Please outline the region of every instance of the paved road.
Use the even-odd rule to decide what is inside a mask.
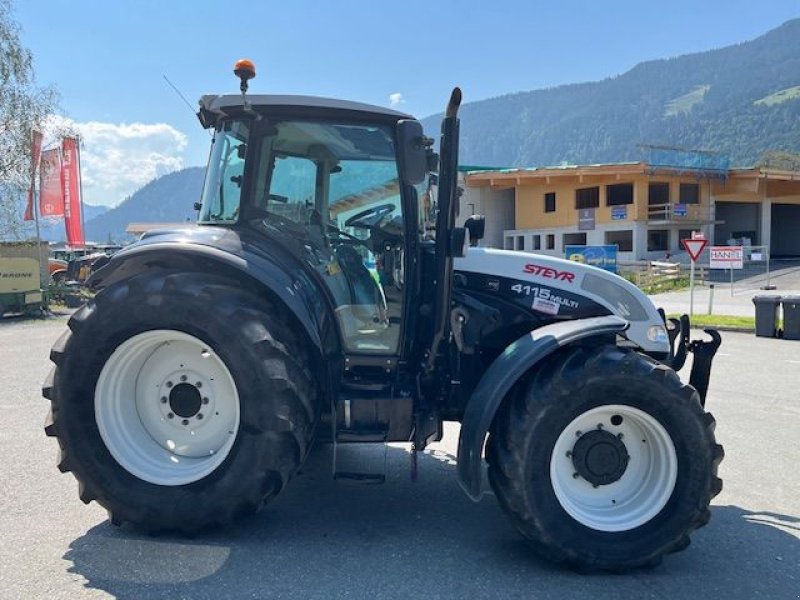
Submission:
[[[388,450],[389,480],[382,487],[332,482],[329,478],[329,453],[323,449],[314,454],[304,471],[268,509],[231,530],[190,539],[152,538],[109,525],[100,506],[80,504],[74,479],[55,470],[56,441],[45,437],[41,428],[47,409],[38,389],[48,369],[47,351],[63,329],[63,321],[0,323],[0,543],[0,598],[86,599],[112,597],[135,600],[155,598],[490,598],[726,598],[800,598],[800,378],[800,343],[726,332],[711,385],[709,405],[718,420],[717,435],[728,453],[721,469],[726,489],[715,499],[711,524],[694,535],[693,544],[654,570],[622,576],[581,576],[550,565],[532,555],[508,523],[491,495],[474,505],[457,487],[453,460],[458,428],[450,426],[444,441],[423,454],[418,482],[410,482],[408,453],[400,446]],[[367,450],[364,460],[379,458]]]
[[[712,313],[716,315],[748,316],[752,318],[755,314],[752,298],[757,295],[766,294],[789,295],[800,295],[800,262],[793,260],[774,260],[770,282],[777,289],[768,291],[759,289],[766,284],[763,274],[736,282],[731,293],[731,288],[728,282],[724,280],[715,284],[712,301]],[[690,313],[690,294],[688,288],[680,291],[657,294],[650,297],[657,306],[663,308],[669,314]],[[712,291],[708,286],[699,286],[695,287],[694,304],[694,314],[708,314],[709,301]]]

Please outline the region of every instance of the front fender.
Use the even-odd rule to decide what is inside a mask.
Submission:
[[[544,358],[564,346],[593,337],[613,335],[624,331],[628,326],[628,322],[615,315],[559,322],[539,328],[521,337],[507,347],[485,372],[468,401],[462,422],[458,446],[457,467],[459,483],[470,498],[476,501],[480,499],[482,478],[481,461],[485,439],[497,411],[514,384],[526,373]]]

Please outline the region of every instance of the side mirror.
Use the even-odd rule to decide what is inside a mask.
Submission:
[[[398,158],[401,180],[408,185],[415,185],[424,181],[426,176],[428,163],[427,154],[427,145],[428,139],[424,135],[421,123],[416,120],[408,119],[399,121],[397,125]]]
[[[469,232],[470,246],[476,246],[478,241],[484,237],[485,233],[485,217],[482,215],[472,215],[466,219],[464,226]]]
[[[456,227],[450,232],[449,249],[450,256],[457,258],[461,258],[466,256],[466,247],[467,229],[462,227]]]

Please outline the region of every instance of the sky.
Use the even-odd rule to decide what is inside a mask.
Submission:
[[[520,91],[613,77],[644,61],[703,51],[752,39],[800,15],[800,0],[673,0],[667,3],[627,0],[480,2],[470,0],[334,1],[84,0],[15,0],[13,17],[21,27],[22,42],[33,52],[37,83],[57,87],[61,96],[58,121],[70,124],[81,132],[85,201],[114,206],[156,176],[187,166],[204,165],[210,140],[186,105],[164,79],[165,74],[193,106],[203,93],[238,93],[238,81],[231,72],[234,61],[245,56],[254,61],[258,72],[250,91],[257,93],[292,93],[336,97],[398,108],[421,118],[442,111],[454,84],[462,87],[465,103]]]

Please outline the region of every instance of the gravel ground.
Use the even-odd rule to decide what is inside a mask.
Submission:
[[[71,475],[61,475],[55,467],[56,443],[41,431],[48,406],[38,390],[49,368],[47,350],[64,329],[64,320],[24,321],[7,319],[0,323],[0,406],[3,416],[0,428],[0,598],[192,598],[594,598],[800,598],[800,401],[800,343],[726,332],[713,374],[708,406],[718,419],[717,435],[727,452],[720,471],[726,488],[714,501],[712,522],[693,536],[693,544],[684,552],[670,556],[656,569],[620,576],[582,576],[553,566],[532,555],[489,494],[478,504],[470,502],[456,484],[454,457],[459,427],[448,426],[445,439],[420,457],[418,481],[411,482],[409,454],[404,446],[390,446],[387,451],[388,479],[385,485],[363,485],[330,481],[330,450],[317,449],[298,478],[262,513],[239,523],[234,529],[193,538],[146,537],[131,529],[111,527],[99,505],[84,506],[77,498],[77,484]],[[383,449],[359,448],[357,459],[382,463]]]

